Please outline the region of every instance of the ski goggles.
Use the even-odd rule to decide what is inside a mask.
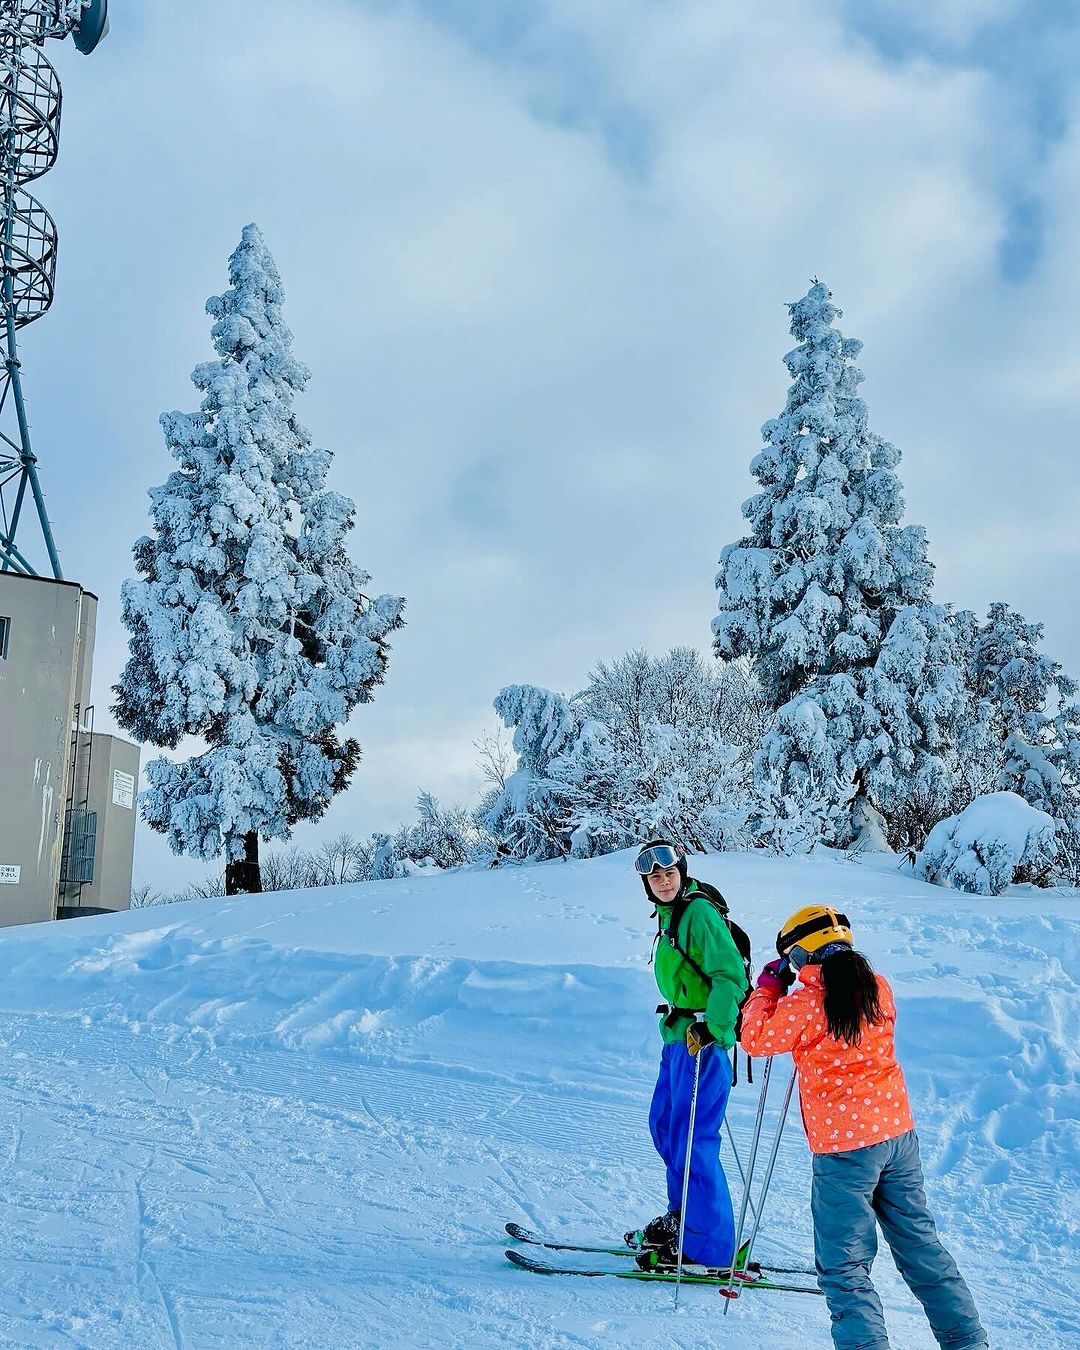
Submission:
[[[801,971],[804,966],[809,963],[818,964],[829,957],[840,952],[852,950],[851,944],[845,941],[838,941],[826,945],[814,952],[808,952],[802,945],[797,945],[791,948],[784,959],[796,972]]]
[[[685,851],[681,845],[660,844],[647,849],[640,854],[635,861],[635,869],[641,876],[647,876],[658,868],[665,869],[677,866],[679,862],[685,855]]]

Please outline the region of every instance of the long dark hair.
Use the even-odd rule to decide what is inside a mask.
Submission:
[[[883,1019],[877,980],[870,962],[858,951],[846,949],[827,956],[821,963],[824,992],[824,1008],[829,1035],[854,1047],[861,1040],[862,1032],[866,1025],[880,1023]]]

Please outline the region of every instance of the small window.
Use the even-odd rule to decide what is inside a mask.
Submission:
[[[6,617],[0,616],[0,659],[7,659],[10,628],[11,622],[10,617]]]

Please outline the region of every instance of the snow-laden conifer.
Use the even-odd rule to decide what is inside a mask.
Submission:
[[[777,711],[754,760],[755,801],[748,822],[752,835],[782,854],[809,852],[818,844],[846,844],[854,832],[853,816],[858,768],[856,745],[862,721],[859,694],[852,676],[844,674],[818,681],[786,702]]]
[[[337,733],[356,704],[369,701],[385,676],[389,634],[402,625],[402,599],[364,594],[370,576],[349,559],[344,545],[356,511],[353,502],[325,486],[331,454],[314,446],[292,408],[310,375],[292,354],[292,337],[282,318],[283,291],[276,265],[256,226],[248,225],[229,263],[230,290],[207,301],[218,359],[196,366],[191,379],[204,396],[198,412],[162,415],[166,442],[179,467],[150,496],[154,532],[134,545],[139,579],[125,583],[122,604],[132,652],[115,692],[117,721],[139,739],[174,748],[188,734],[204,739],[207,750],[180,764],[161,757],[147,765],[148,790],[141,797],[144,817],[167,835],[172,849],[208,859],[225,852],[230,891],[258,889],[258,839],[287,837],[294,822],[321,817],[334,794],[345,786],[359,759],[359,744]]]
[[[961,767],[961,755],[977,718],[964,677],[952,616],[942,605],[912,605],[899,610],[873,665],[842,674],[821,676],[779,709],[755,761],[755,775],[761,806],[755,818],[762,834],[785,851],[798,837],[800,816],[806,821],[805,839],[844,846],[877,831],[878,820],[891,821],[904,801],[913,794],[940,806],[943,815]]]
[[[900,451],[869,430],[866,405],[856,392],[863,375],[853,364],[862,343],[844,337],[833,325],[840,316],[825,285],[815,281],[804,298],[789,306],[792,332],[800,344],[783,358],[793,379],[784,411],[761,428],[765,444],[750,465],[761,489],[742,506],[751,528],[747,537],[724,548],[716,581],[720,608],[713,622],[714,646],[719,657],[749,656],[771,707],[778,708],[818,677],[871,665],[899,609],[928,600],[932,578],[923,529],[900,524],[903,502],[897,473]]]
[[[961,653],[949,610],[936,604],[902,608],[891,626],[873,667],[862,676],[859,785],[866,797],[889,818],[912,792],[945,803],[960,767],[960,755],[977,719],[964,678]]]

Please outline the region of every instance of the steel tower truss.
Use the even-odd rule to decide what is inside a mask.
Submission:
[[[0,0],[0,348],[3,370],[0,374],[0,570],[36,575],[35,567],[16,542],[16,533],[27,516],[35,513],[53,577],[62,576],[33,453],[24,400],[16,333],[47,312],[53,300],[57,239],[56,226],[45,208],[25,187],[46,173],[57,159],[62,92],[56,71],[40,49],[46,37],[64,38],[77,25],[84,10],[83,0]]]

